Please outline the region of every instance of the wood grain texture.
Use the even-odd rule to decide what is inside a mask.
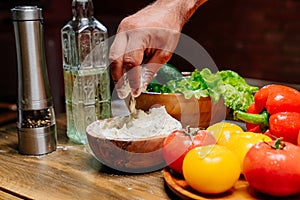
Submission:
[[[162,171],[138,175],[128,174],[124,174],[107,168],[97,161],[89,152],[87,146],[83,145],[77,145],[68,141],[65,135],[66,128],[64,116],[57,116],[58,136],[58,147],[56,151],[44,156],[26,156],[22,155],[17,152],[17,133],[15,124],[13,124],[0,128],[0,188],[4,188],[7,193],[14,194],[18,194],[24,198],[33,199],[171,199],[165,191]]]
[[[91,131],[87,136],[91,149],[93,153],[100,161],[108,166],[123,172],[138,173],[142,173],[156,171],[166,166],[163,156],[162,152],[162,148],[163,142],[166,136],[158,136],[150,138],[145,139],[131,140],[133,141],[119,140],[107,139],[97,135]]]
[[[9,192],[3,191],[0,190],[0,200],[9,200],[7,199],[12,200],[19,200],[24,198],[17,196],[19,195],[15,196],[13,195],[15,194],[10,194]]]

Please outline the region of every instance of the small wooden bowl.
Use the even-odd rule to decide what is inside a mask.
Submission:
[[[154,171],[161,169],[166,166],[162,153],[162,145],[166,135],[150,137],[149,138],[141,139],[124,140],[120,139],[109,139],[99,134],[94,132],[92,126],[96,126],[104,120],[94,122],[87,127],[87,137],[89,145],[95,157],[102,163],[107,166],[111,168],[122,172],[135,173],[146,173]],[[114,120],[112,118],[105,120]]]
[[[147,111],[151,108],[157,106],[165,106],[168,113],[182,123],[182,126],[185,127],[189,125],[192,127],[197,127],[205,129],[209,126],[213,124],[221,121],[225,119],[228,112],[228,110],[224,103],[223,99],[220,99],[217,103],[213,103],[210,97],[202,97],[199,99],[194,98],[186,99],[183,94],[175,93],[163,93],[165,94],[157,93],[152,93],[143,93],[138,97],[136,99],[136,108],[141,110]]]

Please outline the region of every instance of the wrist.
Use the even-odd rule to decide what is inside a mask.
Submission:
[[[181,17],[182,17],[184,21],[183,23],[186,23],[195,12],[201,5],[207,1],[208,0],[178,0],[182,3],[181,6]]]
[[[208,0],[158,0],[153,4],[159,6],[160,6],[172,12],[177,15],[178,20],[181,22],[181,26],[183,26],[190,18],[194,13],[200,6],[201,5],[207,1]]]

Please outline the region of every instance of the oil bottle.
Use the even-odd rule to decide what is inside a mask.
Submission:
[[[92,0],[73,0],[72,3],[73,18],[61,29],[61,36],[63,60],[64,81],[65,89],[65,96],[67,123],[67,135],[69,139],[77,143],[82,144],[87,143],[86,132],[86,126],[96,120],[107,118],[111,117],[111,99],[110,82],[108,58],[108,43],[107,38],[108,36],[106,27],[93,17],[93,4]]]

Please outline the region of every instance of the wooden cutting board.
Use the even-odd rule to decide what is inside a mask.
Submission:
[[[181,199],[186,200],[196,199],[200,200],[215,199],[215,200],[220,199],[234,200],[249,199],[269,199],[267,200],[281,199],[298,200],[300,199],[300,195],[289,197],[282,198],[278,198],[262,194],[255,191],[254,190],[254,189],[250,187],[248,183],[244,178],[242,175],[240,178],[232,188],[232,189],[224,193],[216,195],[209,195],[200,193],[191,188],[187,183],[182,176],[176,176],[172,173],[170,171],[167,167],[163,171],[163,176],[166,184],[171,191]]]

